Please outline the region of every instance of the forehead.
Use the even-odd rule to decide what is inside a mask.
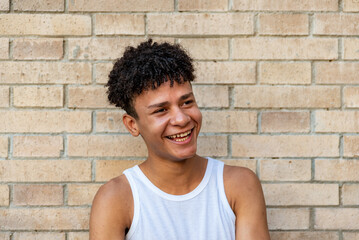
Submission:
[[[187,81],[181,84],[174,82],[172,87],[171,85],[170,87],[170,81],[167,81],[155,89],[151,89],[144,91],[134,99],[134,104],[135,108],[140,107],[145,107],[149,105],[167,101],[168,102],[172,102],[177,100],[182,96],[184,95],[192,92],[192,88],[191,83]]]

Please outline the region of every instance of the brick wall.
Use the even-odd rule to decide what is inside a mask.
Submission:
[[[329,240],[355,240],[359,239],[359,45],[359,0],[148,0],[142,1],[106,0],[0,0],[0,239],[9,240],[31,239],[88,240],[88,224],[91,201],[99,186],[125,169],[145,159],[146,149],[141,139],[132,137],[126,133],[121,121],[122,112],[107,104],[104,85],[113,60],[122,55],[126,45],[135,45],[149,37],[159,41],[178,42],[185,46],[196,61],[197,76],[194,89],[204,116],[203,129],[199,141],[199,154],[218,158],[230,164],[248,167],[257,173],[262,182],[268,208],[268,217],[272,240],[324,239]]]

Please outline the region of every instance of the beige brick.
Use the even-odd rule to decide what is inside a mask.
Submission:
[[[252,159],[230,159],[228,160],[226,159],[222,161],[224,162],[224,163],[231,166],[238,166],[248,168],[254,172],[256,172],[256,169],[257,161]]]
[[[0,15],[0,35],[38,35],[47,36],[51,35],[60,36],[65,35],[82,36],[86,36],[91,35],[91,17],[83,15],[59,14],[8,14],[4,15]]]
[[[228,1],[226,0],[198,0],[194,1],[190,0],[182,0],[178,2],[178,10],[181,11],[224,11],[228,10]]]
[[[327,205],[339,205],[339,188],[338,184],[312,184],[262,184],[264,194],[267,205],[278,206],[297,206],[306,205],[310,206]]]
[[[124,113],[124,111],[117,111],[113,112],[106,111],[102,112],[97,112],[96,115],[96,132],[121,132],[123,133],[128,132],[124,125],[122,121],[122,116]]]
[[[64,1],[60,0],[35,0],[29,1],[17,0],[13,0],[13,6],[15,11],[48,11],[55,12],[64,11]]]
[[[50,160],[13,160],[9,161],[0,161],[0,181],[19,182],[54,182],[91,181],[91,162],[86,160]]]
[[[323,157],[328,156],[334,157],[339,156],[339,137],[334,135],[324,135],[322,136],[318,135],[314,136],[310,135],[298,135],[290,136],[290,135],[274,136],[241,135],[239,136],[232,136],[232,148],[233,156],[238,157]]]
[[[69,156],[81,156],[85,157],[96,156],[100,157],[103,156],[131,156],[143,157],[147,155],[147,148],[143,140],[139,137],[135,137],[127,135],[123,136],[105,135],[93,135],[89,136],[81,135],[74,136],[68,136],[68,152]]]
[[[108,82],[109,78],[110,71],[111,71],[114,65],[113,63],[99,63],[95,64],[95,79],[96,83],[101,84],[105,84]]]
[[[97,182],[104,182],[109,180],[122,174],[123,171],[134,166],[139,164],[143,162],[139,160],[97,160],[96,163],[96,178],[95,178]]]
[[[359,22],[359,16],[356,14],[349,14],[329,13],[324,14],[314,14],[314,26],[313,33],[317,35],[359,35],[359,29],[355,23]]]
[[[87,84],[91,82],[91,65],[88,63],[80,63],[50,62],[0,62],[0,71],[1,75],[0,80],[1,83],[20,84],[51,84],[55,83],[64,84]]]
[[[0,38],[0,59],[8,59],[9,57],[9,39],[5,38]]]
[[[344,97],[344,106],[347,108],[358,108],[359,106],[359,87],[344,87],[343,93]]]
[[[16,107],[63,107],[63,87],[57,87],[53,86],[49,87],[41,86],[17,86],[13,88],[13,105]]]
[[[256,76],[256,66],[255,62],[241,62],[237,61],[231,62],[209,62],[195,62],[196,74],[196,78],[194,81],[195,83],[214,84],[254,84]],[[191,48],[188,49],[192,50]]]
[[[355,0],[344,0],[343,3],[344,1],[343,11],[346,12],[358,12],[359,10],[359,1]]]
[[[61,240],[65,240],[65,233],[49,232],[17,232],[13,234],[13,240],[38,240],[42,239]]]
[[[357,72],[359,71],[359,62],[340,62],[326,63],[315,63],[316,73],[316,83],[319,84],[358,84],[359,80],[357,76]]]
[[[231,35],[250,35],[254,33],[253,18],[253,14],[241,13],[180,13],[176,14],[170,13],[172,14],[152,14],[147,17],[148,34],[159,35]]]
[[[32,59],[42,59],[46,60],[61,59],[63,56],[63,39],[50,39],[52,38],[44,39],[19,39],[13,39],[13,50],[12,54],[14,59],[19,59],[23,60]],[[23,1],[26,2],[28,1]]]
[[[229,105],[229,90],[227,86],[200,86],[196,85],[198,86],[193,86],[193,90],[196,100],[197,103],[199,107],[228,107]],[[216,93],[214,94],[211,93]]]
[[[359,155],[359,136],[344,136],[344,156],[349,157],[358,157]],[[357,119],[356,121],[358,121]]]
[[[358,240],[359,238],[359,232],[343,232],[343,240]]]
[[[7,124],[0,124],[0,132],[8,132],[29,133],[31,132],[36,133],[53,132],[51,133],[70,132],[89,132],[91,129],[91,112],[85,111],[78,112],[64,111],[0,111],[0,122],[4,122]]]
[[[344,50],[343,54],[343,58],[346,59],[351,60],[355,60],[359,59],[359,39],[357,38],[344,38],[343,41]],[[358,7],[359,5],[359,0],[358,2]]]
[[[0,107],[9,107],[9,87],[1,86],[0,87]]]
[[[62,136],[13,136],[13,156],[16,157],[60,157],[62,150],[63,152],[63,140]]]
[[[201,156],[206,157],[210,156],[211,157],[216,156],[220,157],[221,156],[227,156],[228,152],[227,153],[228,145],[228,140],[226,136],[200,136],[198,139],[197,154]]]
[[[72,184],[68,185],[68,205],[91,205],[94,197],[101,184]]]
[[[281,14],[275,13],[277,14],[259,14],[259,34],[264,35],[309,35],[309,19],[307,14]]]
[[[233,111],[202,111],[203,120],[202,123],[202,127],[201,132],[257,132],[257,112]]]
[[[262,62],[260,65],[259,72],[260,84],[293,84],[297,85],[304,84],[311,84],[311,64],[308,62]]]
[[[359,132],[359,121],[358,123],[359,115],[359,111],[315,111],[315,128],[316,132]]]
[[[0,11],[9,11],[10,7],[10,5],[9,0],[0,0]],[[2,239],[1,236],[0,239]]]
[[[69,233],[68,234],[68,240],[88,240],[89,238],[89,233],[87,232],[71,232]]]
[[[359,184],[344,184],[342,188],[342,199],[343,205],[359,205]]]
[[[6,215],[6,218],[0,218],[0,229],[3,230],[34,230],[32,229],[41,230],[83,230],[88,229],[90,208],[20,208],[16,208],[14,209],[0,209],[0,215],[2,216]]]
[[[284,1],[282,0],[259,0],[255,1],[249,0],[233,0],[233,10],[252,10],[275,11],[338,11],[338,0],[318,0],[314,1],[310,0],[301,0],[303,1],[289,0]]]
[[[95,35],[115,35],[119,34],[128,35],[145,35],[145,19],[143,14],[95,14]]]
[[[202,59],[219,60],[228,59],[229,55],[229,51],[228,40],[223,38],[200,38],[196,39],[180,39],[179,42],[182,46],[188,50],[190,56],[195,59]]]
[[[339,236],[337,232],[319,232],[312,231],[314,232],[304,231],[300,231],[302,232],[296,231],[290,231],[286,232],[271,232],[270,234],[271,240],[303,240],[301,239],[309,240],[320,240],[318,239],[327,240],[339,240]]]
[[[261,38],[237,38],[233,40],[233,58],[236,59],[289,59],[297,60],[301,59],[305,60],[310,59],[316,60],[323,59],[338,59],[338,43],[336,39],[320,38],[312,38],[308,39],[302,38],[279,38],[275,37],[273,38],[263,37]]]
[[[311,180],[311,160],[299,159],[292,159],[288,160],[284,159],[277,160],[272,158],[271,160],[260,160],[260,179],[266,181],[307,181]]]
[[[110,104],[108,101],[106,91],[108,90],[103,86],[83,86],[79,87],[69,87],[68,92],[68,107],[71,108],[113,108],[116,106]]]
[[[292,229],[295,230],[308,229],[310,224],[309,219],[310,221],[310,213],[309,209],[303,208],[268,208],[267,211],[268,226],[270,230],[288,230]]]
[[[358,229],[359,227],[359,223],[358,219],[359,213],[359,209],[357,208],[318,208],[315,212],[315,229],[341,229],[345,230],[350,229]]]
[[[8,155],[8,138],[6,137],[0,136],[0,157],[7,157]]]
[[[0,239],[3,240],[10,240],[10,233],[6,232],[0,232]]]
[[[127,46],[136,46],[145,39],[140,39],[111,37],[109,38],[73,38],[68,40],[69,50],[69,59],[80,59],[103,60],[113,60],[118,58],[122,56],[124,51]]]
[[[308,87],[290,86],[237,86],[233,89],[235,90],[234,103],[236,107],[245,108],[331,108],[340,107],[341,103],[340,96],[340,89],[337,87],[330,87],[312,86]]]
[[[174,10],[174,2],[165,0],[153,0],[137,1],[117,0],[78,0],[74,1],[69,1],[69,11],[74,12],[97,12],[101,11],[102,12],[125,11],[132,11],[136,12],[141,11],[170,11]]]
[[[264,132],[310,132],[310,116],[309,112],[263,112],[261,119],[261,131]]]
[[[0,187],[0,206],[8,206],[9,204],[10,198],[9,187],[10,186],[6,185],[1,184]],[[0,234],[0,239],[2,239],[1,236]]]
[[[14,185],[13,190],[13,197],[12,204],[20,206],[43,205],[50,205],[48,206],[63,205],[63,185]]]
[[[359,176],[358,174],[359,170],[359,160],[346,160],[342,159],[338,160],[330,159],[316,159],[315,162],[315,180],[330,181],[359,181]]]

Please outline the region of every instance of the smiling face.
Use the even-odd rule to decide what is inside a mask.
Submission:
[[[123,120],[128,130],[136,137],[140,133],[148,147],[148,159],[158,159],[176,161],[190,158],[196,156],[197,144],[197,138],[201,127],[202,117],[195,100],[190,82],[185,82],[179,85],[176,81],[171,88],[169,80],[154,90],[149,90],[144,92],[135,98],[134,105],[136,111],[138,115],[138,119],[125,115]]]

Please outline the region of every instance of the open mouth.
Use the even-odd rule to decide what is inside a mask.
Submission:
[[[191,135],[192,132],[194,128],[191,129],[185,132],[181,133],[168,136],[165,137],[173,141],[179,142],[183,142],[187,140]]]

